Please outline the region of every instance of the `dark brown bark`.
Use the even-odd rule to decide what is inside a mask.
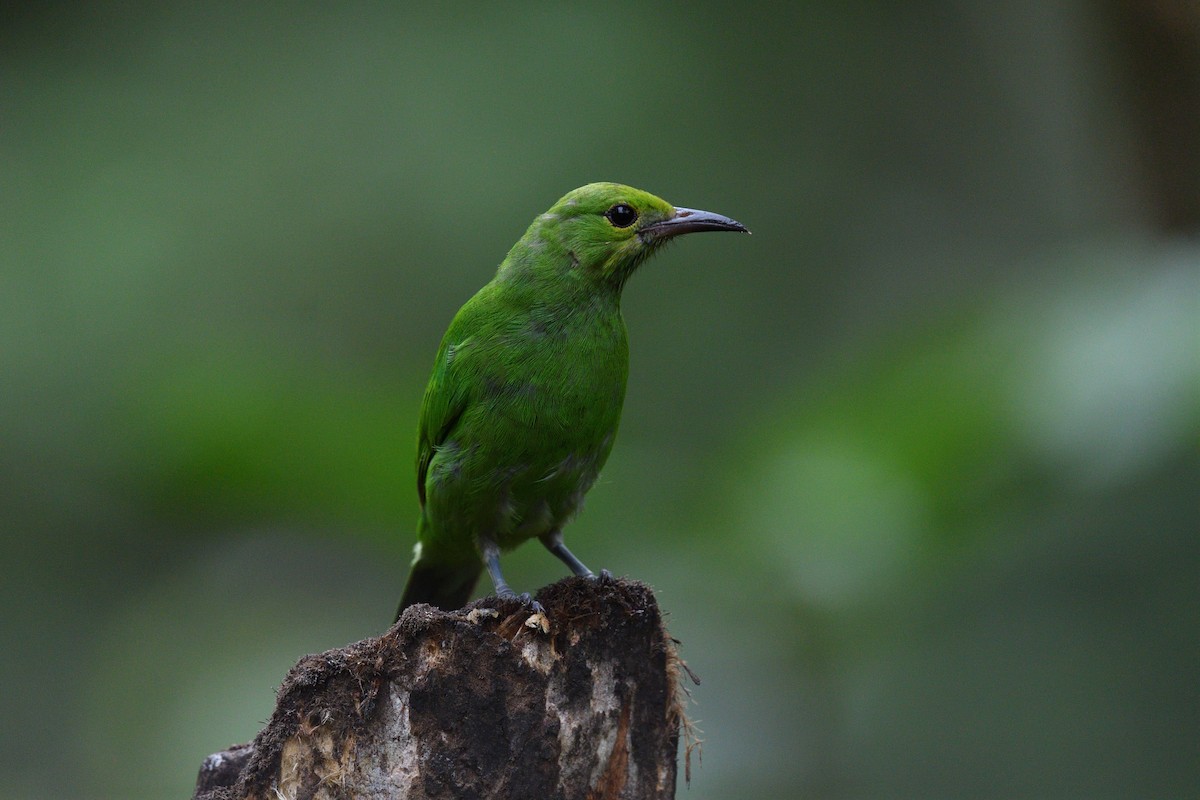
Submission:
[[[489,597],[451,614],[423,605],[408,608],[398,623],[382,636],[302,659],[284,680],[272,719],[252,743],[209,756],[199,775],[195,800],[343,798],[599,798],[657,799],[674,797],[678,735],[684,720],[679,697],[681,668],[650,589],[636,582],[569,579],[545,588],[537,597],[547,611],[548,633],[522,604]]]

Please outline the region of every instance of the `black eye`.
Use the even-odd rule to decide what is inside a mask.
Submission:
[[[605,213],[605,217],[617,228],[627,228],[636,222],[638,215],[637,211],[628,205],[622,203],[618,203],[612,207]]]

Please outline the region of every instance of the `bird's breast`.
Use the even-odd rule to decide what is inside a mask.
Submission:
[[[573,515],[608,457],[618,426],[625,392],[628,358],[624,326],[618,314],[564,315],[535,313],[506,320],[502,329],[472,335],[470,360],[459,363],[460,370],[470,369],[467,407],[446,441],[438,449],[430,469],[428,515],[437,527],[490,530],[504,548],[562,524]]]

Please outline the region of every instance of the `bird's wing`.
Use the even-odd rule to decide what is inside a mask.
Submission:
[[[430,464],[437,450],[452,434],[459,420],[470,405],[474,381],[471,363],[475,349],[475,336],[465,335],[464,329],[472,326],[460,324],[466,316],[461,313],[444,338],[423,400],[418,429],[417,470],[418,495],[423,509],[426,498],[426,478]]]
[[[441,343],[431,377],[424,396],[418,428],[417,471],[418,494],[423,509],[426,501],[426,477],[432,461],[439,447],[451,438],[463,415],[480,396],[479,387],[485,375],[496,366],[489,363],[489,353],[495,354],[494,343],[498,334],[497,320],[510,320],[519,314],[520,308],[507,308],[512,304],[501,286],[493,281],[482,288],[455,315]]]

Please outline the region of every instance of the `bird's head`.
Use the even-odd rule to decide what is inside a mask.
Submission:
[[[682,234],[704,231],[724,231],[749,232],[741,223],[719,214],[674,206],[647,192],[617,183],[592,183],[571,191],[535,220],[522,242],[536,250],[548,246],[566,254],[569,267],[589,280],[620,288],[640,263],[667,241]]]

